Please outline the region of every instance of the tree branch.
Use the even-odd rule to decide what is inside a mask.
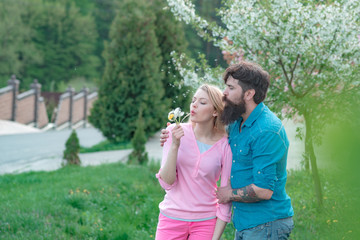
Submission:
[[[290,85],[293,81],[294,77],[294,72],[297,66],[300,56],[300,54],[298,54],[294,65],[292,69],[291,68],[291,72]]]

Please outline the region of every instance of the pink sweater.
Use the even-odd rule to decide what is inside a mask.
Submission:
[[[226,222],[230,222],[231,216],[231,203],[227,204],[218,204],[215,193],[217,186],[217,182],[221,175],[221,186],[226,186],[230,177],[232,158],[232,154],[227,137],[224,137],[217,142],[208,150],[201,154],[198,148],[192,125],[188,123],[181,124],[184,130],[184,135],[181,139],[181,143],[179,148],[176,168],[177,174],[175,182],[171,185],[164,182],[160,177],[160,171],[156,175],[162,188],[166,190],[166,194],[163,201],[159,204],[160,212],[169,217],[189,220],[204,219],[210,218],[215,216]],[[172,141],[171,131],[175,125],[173,124],[166,129],[169,130],[169,137],[164,145],[161,167],[165,164]]]

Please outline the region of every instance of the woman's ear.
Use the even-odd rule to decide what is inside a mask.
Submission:
[[[215,110],[213,113],[213,117],[217,117],[218,115],[217,111]]]

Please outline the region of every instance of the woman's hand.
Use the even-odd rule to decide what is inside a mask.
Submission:
[[[180,143],[180,138],[184,136],[184,133],[183,129],[180,124],[178,124],[173,128],[172,133],[172,141],[173,145],[176,145],[174,146],[179,147]]]

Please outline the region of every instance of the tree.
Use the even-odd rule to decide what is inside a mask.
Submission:
[[[132,1],[131,0],[122,2],[117,15],[112,25],[110,32],[111,43],[105,45],[105,50],[104,54],[106,61],[106,65],[104,75],[99,88],[99,97],[92,109],[90,119],[94,126],[100,129],[104,135],[112,142],[130,141],[132,138],[136,129],[136,121],[138,117],[140,106],[145,106],[142,113],[145,123],[145,132],[149,135],[158,130],[166,122],[166,107],[169,104],[163,100],[164,92],[161,81],[164,75],[160,72],[161,60],[161,54],[156,37],[155,30],[155,17],[147,2],[142,0]]]
[[[58,2],[34,0],[26,6],[26,14],[22,20],[34,31],[30,39],[35,45],[36,50],[40,52],[42,61],[40,63],[28,64],[24,70],[23,75],[27,80],[37,78],[42,85],[44,90],[53,90],[53,85],[57,85],[61,82],[67,82],[76,77],[97,78],[99,74],[96,69],[100,62],[98,57],[94,54],[97,35],[94,20],[90,15],[83,16],[75,4],[68,1]]]
[[[185,38],[183,24],[175,19],[171,12],[166,7],[166,0],[152,0],[152,9],[156,17],[155,24],[155,32],[157,40],[161,53],[162,61],[160,69],[164,73],[164,77],[162,80],[163,87],[165,91],[164,97],[170,100],[170,108],[175,109],[176,107],[180,107],[187,110],[191,99],[191,87],[187,86],[183,86],[176,84],[181,77],[178,71],[172,63],[171,51],[183,52],[186,51],[187,45],[187,41]]]
[[[24,69],[27,64],[35,64],[41,62],[42,58],[39,51],[35,48],[35,44],[31,40],[34,31],[23,21],[23,18],[26,14],[26,7],[24,7],[22,2],[10,0],[0,1],[0,72],[0,87],[6,86],[8,80],[12,74],[16,74],[19,79],[23,78]]]
[[[95,3],[95,9],[94,7],[92,16],[93,15],[95,19],[96,26],[98,34],[98,37],[96,47],[96,52],[97,56],[101,57],[101,64],[99,67],[99,72],[103,73],[105,65],[105,61],[103,57],[102,59],[102,54],[104,50],[104,43],[105,41],[109,41],[109,32],[111,24],[113,21],[116,15],[117,4],[118,0],[95,0],[94,5]]]
[[[333,1],[319,1],[314,4],[310,1],[284,0],[249,1],[233,0],[224,1],[224,5],[218,12],[225,27],[221,27],[214,23],[210,23],[195,14],[194,5],[188,0],[167,0],[175,16],[193,25],[199,34],[233,56],[238,56],[233,61],[244,59],[257,62],[269,72],[272,78],[272,83],[268,93],[267,102],[273,111],[277,112],[280,117],[290,118],[296,115],[303,116],[305,123],[305,165],[307,169],[311,167],[314,180],[317,199],[320,205],[322,201],[321,188],[314,149],[314,144],[320,142],[324,126],[337,118],[335,112],[339,108],[349,108],[349,104],[336,105],[336,96],[358,96],[359,80],[359,62],[360,58],[359,29],[359,1],[345,0],[340,3]],[[181,70],[182,75],[186,77],[185,82],[195,81],[194,76],[198,78],[197,74]],[[211,70],[205,69],[209,77],[214,76],[213,83],[219,78],[220,69]]]
[[[81,163],[80,159],[78,155],[80,150],[79,140],[78,138],[75,130],[74,129],[65,144],[66,148],[64,151],[63,155],[63,159],[66,160],[66,164],[69,165],[80,165]]]

